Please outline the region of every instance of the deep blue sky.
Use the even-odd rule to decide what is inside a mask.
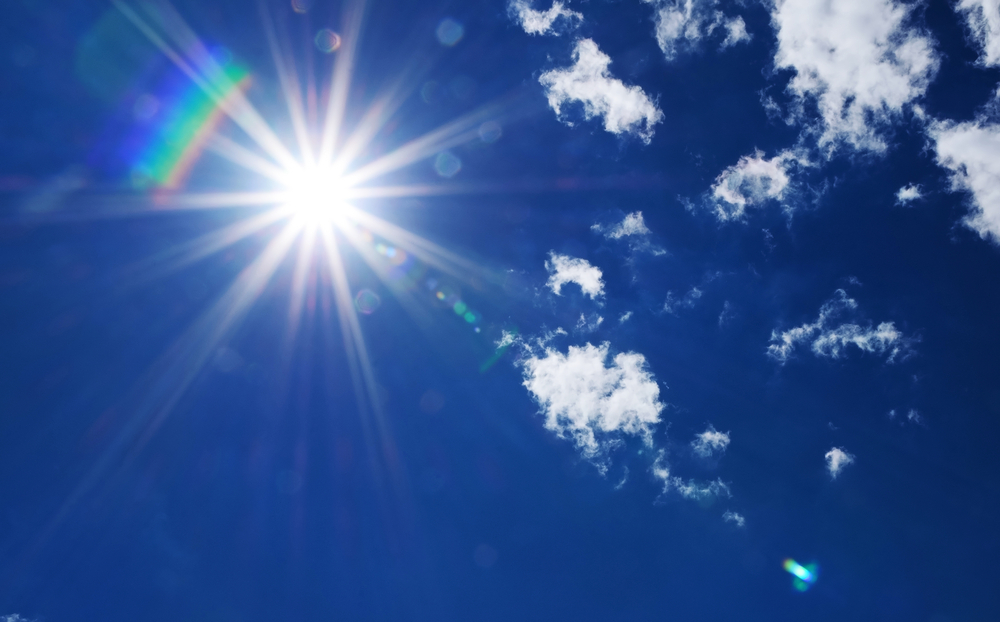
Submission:
[[[8,1],[0,29],[0,621],[191,620],[918,620],[932,622],[996,619],[999,615],[997,517],[1000,513],[1000,387],[997,382],[1000,263],[996,231],[963,224],[966,214],[991,210],[988,178],[978,194],[952,182],[977,164],[945,165],[942,133],[965,121],[990,132],[981,149],[1000,143],[992,101],[1000,75],[949,1],[914,3],[895,40],[915,35],[931,42],[936,71],[887,117],[869,108],[863,122],[885,141],[885,150],[853,146],[842,136],[826,144],[815,95],[798,96],[788,87],[796,71],[775,66],[780,25],[772,3],[703,1],[702,37],[668,58],[655,37],[654,15],[671,2],[573,0],[551,34],[529,35],[504,0],[472,2],[368,2],[344,126],[349,133],[385,90],[401,83],[401,104],[357,158],[356,168],[484,105],[503,132],[493,143],[475,137],[445,148],[462,163],[452,178],[436,173],[437,151],[376,181],[385,184],[432,184],[448,194],[357,200],[355,205],[470,261],[467,272],[449,276],[433,267],[409,290],[349,248],[343,253],[351,294],[370,289],[382,304],[358,319],[370,353],[375,403],[356,387],[329,277],[318,279],[297,332],[288,335],[296,245],[234,328],[200,360],[198,322],[282,228],[281,223],[173,270],[168,260],[192,241],[266,209],[150,210],[158,191],[131,184],[136,136],[150,129],[134,116],[138,96],[184,79],[136,30],[120,29],[94,61],[81,62],[81,50],[114,5],[98,0]],[[610,356],[641,354],[646,379],[660,391],[646,436],[618,429],[599,434],[597,456],[546,423],[546,394],[528,388],[534,365],[607,342]],[[208,47],[251,71],[250,101],[289,147],[295,142],[259,12],[252,1],[182,1],[172,5]],[[637,130],[607,131],[608,114],[586,115],[579,101],[551,110],[543,75],[573,66],[575,44],[591,39],[611,61],[608,75],[643,94],[660,114],[647,143]],[[312,38],[322,27],[344,32],[340,3],[317,0],[301,15],[283,0],[265,2],[304,79],[326,87],[335,56],[318,52]],[[743,217],[722,222],[713,211],[720,177],[758,149],[764,162],[789,149],[807,164],[787,164],[787,191],[749,202]],[[270,189],[260,176],[206,151],[176,193]],[[848,344],[833,355],[810,342],[849,324],[863,337],[885,321],[899,334],[900,354]],[[572,281],[557,295],[548,284],[558,255],[583,260],[602,272],[603,295],[592,297]],[[815,322],[838,295],[857,303],[814,330],[785,361],[767,354],[774,335]],[[424,287],[427,277],[454,288],[481,317],[472,328]],[[724,25],[706,34],[715,11],[742,17],[751,39],[721,49]],[[786,557],[820,567],[815,585],[799,593],[781,565]],[[710,428],[726,433],[728,445],[702,458],[691,441]],[[463,37],[450,47],[434,34],[446,17],[462,25]],[[609,232],[637,212],[648,231],[616,238]],[[855,459],[832,474],[824,455],[837,447]],[[729,494],[684,494],[683,485],[725,484]],[[217,133],[255,148],[232,120]],[[921,197],[901,205],[897,191],[918,183]],[[516,333],[515,342],[490,366],[498,341]],[[636,391],[615,386],[614,395],[641,402]]]

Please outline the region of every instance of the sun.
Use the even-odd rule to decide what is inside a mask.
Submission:
[[[346,203],[346,185],[339,175],[330,167],[310,166],[289,173],[284,183],[284,206],[290,213],[294,219],[298,220],[304,225],[316,226],[334,222],[341,214]]]

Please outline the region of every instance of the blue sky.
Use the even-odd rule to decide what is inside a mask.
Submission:
[[[476,2],[177,1],[11,0],[0,25],[0,318],[0,620],[7,622],[120,620],[903,619],[937,622],[994,619],[1000,612],[994,559],[998,552],[1000,393],[995,377],[1000,303],[1000,5],[994,0],[903,2],[896,0],[528,0]]]

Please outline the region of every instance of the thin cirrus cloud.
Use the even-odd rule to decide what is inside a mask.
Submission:
[[[717,431],[713,426],[709,425],[705,431],[696,435],[695,440],[690,443],[695,454],[703,458],[708,458],[717,453],[723,453],[730,443],[730,437],[729,433]]]
[[[604,292],[604,284],[601,270],[584,259],[559,254],[552,251],[549,255],[549,259],[544,263],[549,275],[547,286],[557,295],[561,295],[563,284],[574,283],[580,286],[584,294],[595,300],[603,296]]]
[[[838,323],[838,318],[854,314],[858,307],[857,301],[847,296],[844,290],[840,289],[835,292],[834,298],[823,304],[816,320],[781,332],[773,330],[767,352],[768,356],[783,365],[791,358],[800,345],[808,345],[815,356],[839,359],[852,346],[863,352],[887,356],[887,361],[892,362],[910,352],[913,339],[905,336],[895,328],[894,322],[883,322],[874,327],[869,324],[864,326],[854,323]]]
[[[583,19],[582,14],[569,9],[561,2],[555,1],[548,10],[542,11],[533,9],[530,2],[526,0],[515,0],[509,4],[509,12],[521,26],[527,34],[538,35],[544,35],[548,34],[559,35],[562,31],[576,28]]]
[[[722,222],[733,221],[745,221],[747,209],[753,207],[759,207],[771,201],[782,201],[788,192],[791,181],[789,173],[792,169],[809,165],[808,159],[801,153],[787,149],[770,159],[765,159],[764,153],[758,150],[751,156],[743,156],[737,163],[723,171],[717,178],[710,190],[709,203],[715,216]],[[791,210],[786,206],[786,212]]]
[[[623,435],[638,436],[651,446],[653,426],[660,422],[660,414],[664,407],[659,398],[660,389],[652,373],[648,370],[645,357],[637,352],[623,352],[611,355],[609,343],[597,345],[569,346],[566,354],[548,346],[540,352],[529,351],[529,355],[520,362],[523,374],[523,383],[540,408],[545,420],[545,428],[564,438],[572,439],[583,455],[598,462],[614,447],[620,443]]]
[[[892,0],[774,0],[771,15],[777,33],[778,45],[774,60],[776,69],[795,72],[787,88],[797,101],[793,118],[810,126],[819,146],[829,156],[842,144],[859,151],[883,152],[887,147],[883,128],[899,118],[903,112],[924,94],[939,65],[933,41],[920,30],[911,26],[913,6]],[[813,105],[818,109],[819,119],[814,125],[807,120],[805,111]]]
[[[588,120],[598,117],[603,119],[605,130],[616,135],[626,135],[636,137],[648,144],[654,133],[654,126],[662,121],[663,114],[654,101],[638,86],[630,86],[612,76],[609,70],[611,58],[602,52],[592,39],[581,39],[576,42],[573,54],[574,64],[567,68],[545,71],[538,80],[545,89],[549,105],[559,117],[563,119],[563,109],[567,104],[578,103],[582,105],[584,118]]]
[[[742,528],[745,526],[745,517],[737,512],[730,511],[726,511],[723,515],[723,520],[726,522],[730,522],[734,523],[737,527]]]
[[[667,60],[671,60],[681,53],[698,50],[703,39],[713,36],[716,32],[726,32],[720,47],[725,48],[751,40],[751,35],[747,32],[745,22],[741,16],[728,16],[718,10],[719,0],[643,0],[654,7],[655,34],[659,46]]]
[[[975,121],[962,122],[940,121],[932,123],[927,131],[934,147],[938,164],[949,171],[952,190],[969,192],[970,198],[970,212],[963,220],[964,224],[985,239],[1000,244],[1000,125],[981,118]]]
[[[666,462],[664,450],[660,450],[649,472],[662,483],[662,494],[674,491],[685,499],[705,501],[721,497],[731,498],[732,494],[729,486],[720,479],[704,483],[700,483],[693,480],[685,480],[681,477],[672,475],[670,468]]]
[[[842,448],[833,447],[824,456],[827,465],[827,469],[831,477],[835,479],[845,467],[855,462],[855,456],[847,452]]]
[[[960,0],[955,8],[964,16],[972,38],[981,50],[980,63],[986,66],[1000,66],[1000,0]]]

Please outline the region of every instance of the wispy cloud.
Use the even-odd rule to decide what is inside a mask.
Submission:
[[[574,283],[580,286],[584,294],[593,299],[601,298],[604,293],[604,284],[601,270],[590,264],[587,260],[559,254],[552,251],[549,255],[550,259],[545,262],[545,266],[550,275],[546,285],[557,295],[561,295],[562,286],[568,283]]]
[[[693,308],[697,302],[703,295],[704,291],[696,286],[690,289],[687,293],[682,296],[675,295],[672,291],[668,291],[664,307],[664,311],[671,314],[675,314],[679,309],[688,308]]]
[[[920,185],[916,184],[910,184],[900,188],[896,195],[896,205],[906,205],[923,197]]]
[[[787,89],[797,98],[798,108],[793,117],[813,127],[820,147],[830,154],[840,145],[845,144],[856,150],[878,152],[886,150],[884,127],[898,118],[907,106],[923,96],[939,64],[933,41],[922,32],[910,26],[912,5],[892,0],[840,0],[833,2],[814,0],[773,0],[771,17],[777,31],[778,43],[774,67],[795,72]],[[814,125],[806,119],[807,104],[815,104],[820,118]]]
[[[605,130],[616,135],[626,134],[637,137],[648,143],[654,134],[654,126],[662,120],[663,114],[653,100],[638,86],[629,86],[611,75],[609,68],[612,60],[590,39],[577,40],[573,55],[574,63],[570,68],[547,71],[540,76],[539,81],[545,89],[550,107],[561,117],[564,105],[574,102],[582,104],[584,116],[587,120],[597,117],[603,118]]]
[[[633,316],[633,312],[629,311],[622,314],[619,319],[619,323],[622,324],[627,321]]]
[[[787,149],[770,159],[765,159],[763,152],[757,151],[751,156],[744,156],[734,165],[727,168],[718,176],[710,191],[710,203],[717,218],[721,221],[745,221],[747,208],[761,206],[770,201],[782,201],[791,183],[789,173],[792,169],[808,165],[808,161],[802,154]]]
[[[824,456],[827,464],[827,471],[834,480],[845,467],[855,462],[855,456],[847,452],[842,448],[835,448],[830,449]]]
[[[898,356],[910,353],[912,340],[896,329],[893,322],[883,322],[873,328],[870,324],[863,326],[852,323],[835,324],[838,317],[854,313],[858,307],[857,301],[847,296],[845,290],[837,290],[833,298],[822,305],[816,320],[782,332],[773,331],[767,351],[768,356],[784,365],[800,344],[808,344],[815,355],[839,359],[851,345],[862,351],[887,356],[887,360],[892,363]]]
[[[982,237],[1000,245],[1000,125],[981,120],[957,123],[947,121],[934,123],[929,127],[928,132],[936,151],[938,164],[949,171],[952,190],[969,192],[971,196],[971,210],[962,222]]]
[[[590,315],[589,317],[582,313],[581,314],[576,326],[576,331],[588,333],[596,331],[603,322],[603,317],[595,313]]]
[[[984,66],[1000,66],[1000,0],[960,0],[955,8],[964,15],[974,42],[980,47],[982,54],[980,61]]]
[[[576,28],[583,19],[582,14],[569,9],[561,2],[555,1],[548,10],[542,11],[532,9],[529,0],[515,0],[509,4],[509,12],[519,23],[526,33],[536,35],[552,34],[557,35],[562,31]]]
[[[695,440],[690,443],[695,454],[703,458],[711,457],[715,452],[723,453],[730,443],[730,437],[728,432],[719,432],[713,426],[709,425],[705,431],[696,435]]]
[[[736,527],[741,528],[745,527],[745,518],[741,514],[734,512],[730,511],[726,511],[723,515],[723,520],[726,522],[730,522],[735,523]]]
[[[662,495],[674,491],[684,498],[694,500],[705,500],[720,497],[730,498],[732,495],[729,486],[720,479],[700,483],[693,480],[685,480],[680,477],[672,475],[671,471],[666,461],[665,452],[660,450],[655,461],[650,468],[650,473],[663,484]]]
[[[645,356],[635,352],[623,352],[611,356],[608,342],[598,345],[588,344],[581,347],[569,346],[566,354],[547,346],[542,352],[531,352],[520,363],[524,378],[523,384],[538,404],[545,419],[544,427],[562,437],[572,439],[585,457],[599,461],[608,451],[619,443],[622,435],[638,436],[651,445],[653,426],[660,422],[660,414],[664,406],[659,399],[659,385],[647,367]]]
[[[598,222],[591,226],[592,230],[610,240],[627,240],[632,250],[636,252],[644,251],[657,255],[663,255],[667,252],[658,245],[652,243],[650,239],[652,233],[646,224],[641,211],[637,211],[627,214],[621,221],[611,225],[604,225]]]
[[[710,37],[717,32],[726,34],[720,46],[726,48],[751,39],[751,35],[747,32],[745,22],[741,16],[728,16],[718,10],[719,0],[643,0],[654,7],[655,36],[666,59],[671,60],[680,53],[696,51],[704,38]]]

